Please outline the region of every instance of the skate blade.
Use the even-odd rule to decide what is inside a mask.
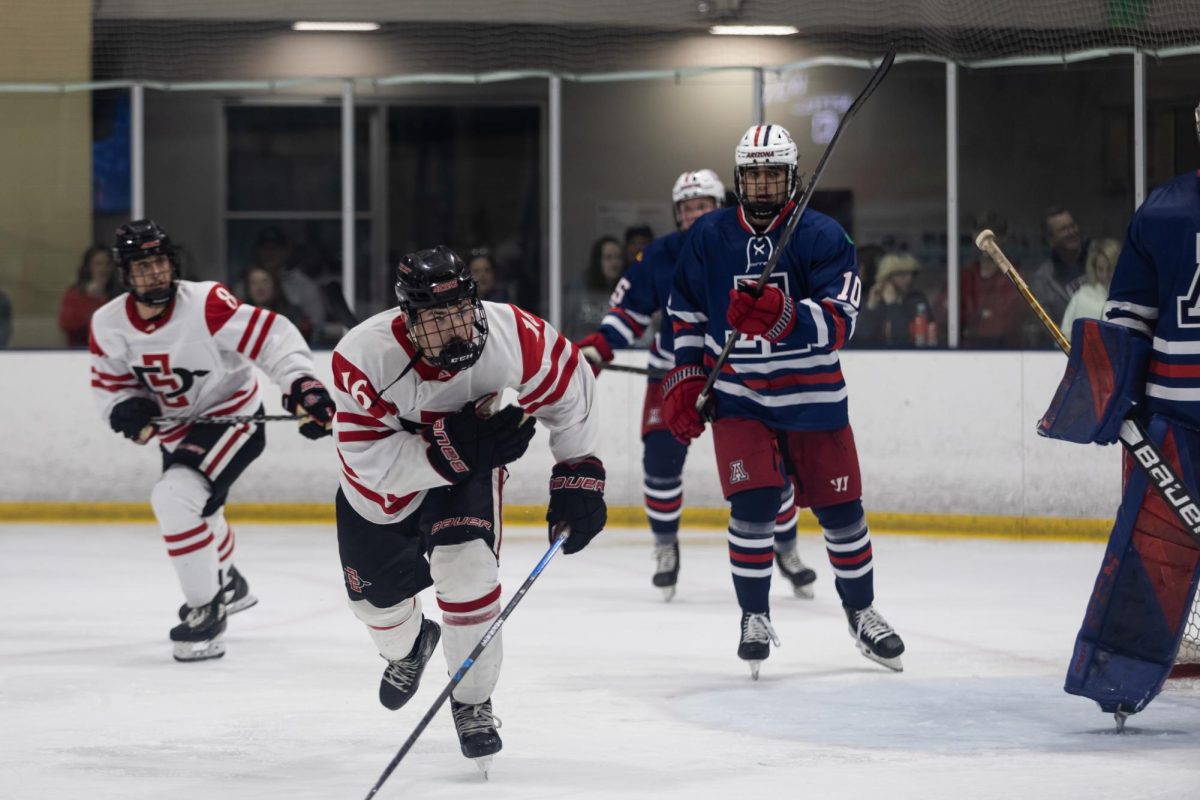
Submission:
[[[898,673],[903,671],[903,664],[900,656],[889,658],[885,658],[876,654],[868,647],[860,642],[857,642],[858,649],[865,657],[890,669]]]
[[[763,662],[760,660],[751,660],[746,662],[750,670],[752,680],[757,681],[759,678],[760,667]]]
[[[175,660],[181,662],[199,661],[220,658],[225,654],[225,646],[222,638],[218,637],[212,640],[203,642],[175,642],[173,654]]]
[[[493,756],[489,755],[471,759],[480,771],[484,780],[489,780],[489,773],[493,760]]]
[[[664,602],[670,602],[676,594],[676,586],[667,586],[665,587],[659,587],[662,593]]]
[[[226,611],[227,615],[237,613],[255,606],[259,602],[257,597],[252,594],[247,594],[246,596],[232,603],[226,605]]]
[[[793,591],[796,598],[814,600],[815,594],[811,583],[800,586],[793,586]]]

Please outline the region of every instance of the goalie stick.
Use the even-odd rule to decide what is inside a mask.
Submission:
[[[1134,461],[1147,475],[1150,485],[1154,487],[1194,542],[1200,546],[1200,510],[1191,491],[1183,483],[1157,446],[1149,437],[1143,424],[1132,416],[1125,419],[1120,428],[1119,439]],[[1001,250],[992,230],[983,230],[976,239],[977,248],[987,253],[1009,279],[1063,351],[1069,355],[1070,345],[1058,326],[1048,315],[1018,272]]]
[[[758,297],[777,264],[809,203],[827,162],[845,127],[886,76],[895,59],[896,51],[894,45],[884,54],[880,64],[864,88],[845,112],[814,170],[811,178],[769,258],[767,263],[751,291],[754,296]],[[730,331],[723,348],[715,362],[697,399],[696,408],[702,415],[717,379],[739,337],[738,331]]]

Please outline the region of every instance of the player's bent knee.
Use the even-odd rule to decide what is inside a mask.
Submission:
[[[207,480],[201,474],[190,468],[181,466],[173,466],[165,471],[152,490],[150,501],[156,516],[160,521],[182,515],[199,517],[212,492]]]
[[[865,525],[865,515],[861,501],[857,499],[841,504],[811,509],[824,530],[826,537],[835,541],[844,538],[852,538],[860,534]]]
[[[473,602],[484,598],[498,587],[498,565],[495,555],[485,542],[478,539],[459,544],[435,547],[430,557],[430,569],[439,600],[455,603]]]
[[[762,487],[730,495],[731,516],[736,520],[752,523],[760,523],[771,522],[772,530],[780,507],[781,489],[777,487]]]

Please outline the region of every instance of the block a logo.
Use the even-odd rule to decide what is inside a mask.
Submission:
[[[749,476],[745,468],[743,460],[739,459],[730,463],[730,471],[729,484],[735,484],[749,480]]]

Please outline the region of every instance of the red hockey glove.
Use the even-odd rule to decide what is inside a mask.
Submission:
[[[663,399],[663,418],[671,432],[680,442],[686,444],[703,433],[705,423],[696,407],[697,400],[703,389],[707,376],[706,372],[698,365],[683,365],[675,368],[665,376],[662,383]]]
[[[598,376],[601,371],[601,364],[612,362],[614,355],[613,350],[603,335],[598,332],[594,332],[575,343],[590,365],[594,374]]]
[[[773,285],[766,286],[761,295],[756,298],[751,292],[751,284],[743,284],[740,288],[730,290],[730,301],[726,316],[728,324],[744,335],[760,336],[774,343],[788,335],[795,326],[795,304],[781,289]]]
[[[305,376],[294,380],[289,392],[283,396],[283,406],[291,413],[297,415],[300,421],[299,432],[308,439],[318,439],[331,434],[335,408],[335,404],[323,384],[313,376]]]

